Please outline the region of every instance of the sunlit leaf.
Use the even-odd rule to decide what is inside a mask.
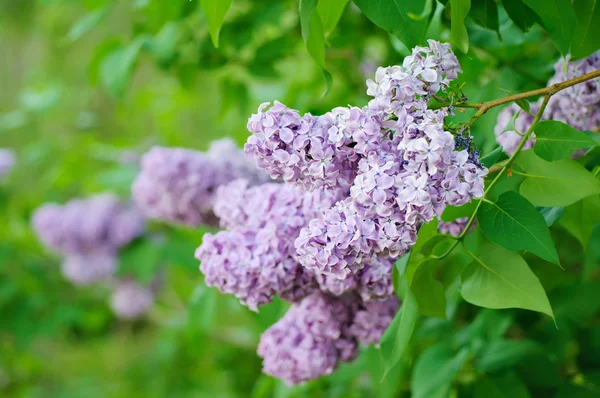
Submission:
[[[451,41],[458,49],[464,53],[467,53],[469,48],[469,42],[468,33],[464,23],[464,21],[468,14],[471,6],[471,0],[450,0],[451,10],[451,30],[450,35]]]
[[[537,124],[534,129],[536,142],[534,148],[534,152],[543,159],[549,161],[555,161],[569,157],[576,150],[596,145],[596,142],[583,133],[560,121],[542,121]]]
[[[211,38],[214,46],[219,48],[219,37],[220,31],[227,13],[232,4],[233,0],[200,0],[200,4],[207,21]]]

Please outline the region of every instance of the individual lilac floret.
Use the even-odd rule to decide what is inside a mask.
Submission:
[[[0,148],[0,178],[1,178],[8,174],[12,169],[16,163],[16,155],[14,151],[10,149]]]
[[[96,252],[90,252],[83,254],[73,254],[67,255],[63,262],[61,270],[63,274],[68,280],[77,285],[88,285],[96,282],[100,280],[105,280],[112,276],[116,269],[117,261],[117,255],[113,252],[109,252],[100,251]]]
[[[452,236],[456,237],[460,236],[466,227],[470,218],[468,217],[463,217],[449,222],[445,222],[440,219],[438,223],[438,231],[443,234],[448,234]],[[474,227],[475,223],[471,226]]]
[[[235,178],[242,178],[248,181],[250,185],[259,185],[271,181],[270,176],[264,171],[258,168],[255,162],[246,159],[243,150],[237,146],[234,140],[230,138],[222,138],[217,140],[212,141],[206,154],[210,159],[224,169],[232,171]]]
[[[289,309],[285,316],[262,334],[258,349],[258,355],[263,358],[263,372],[283,380],[289,385],[300,383],[329,374],[336,369],[340,361],[352,361],[358,353],[358,348],[356,340],[348,335],[348,327],[352,318],[351,306],[339,299],[335,299],[319,293],[315,293]]]
[[[150,308],[154,301],[154,295],[151,289],[143,286],[132,280],[123,280],[118,282],[117,286],[110,299],[110,304],[113,311],[118,318],[129,320],[138,318],[144,314]]]
[[[354,315],[353,321],[349,328],[349,333],[356,338],[360,344],[366,345],[373,344],[379,347],[379,342],[383,334],[392,321],[400,306],[400,300],[395,296],[391,296],[384,301],[371,301],[361,303],[359,308]]]
[[[196,250],[196,257],[201,261],[200,270],[205,276],[205,283],[209,286],[215,286],[223,293],[232,294],[251,309],[257,311],[258,307],[271,301],[276,294],[291,301],[296,301],[302,298],[314,290],[315,286],[312,275],[293,259],[284,245],[280,245],[276,229],[272,226],[257,231],[241,227],[236,228],[231,231],[221,231],[215,235],[205,234],[202,245]]]
[[[143,232],[144,226],[143,218],[131,207],[120,202],[117,196],[110,194],[103,194],[84,199],[74,199],[64,205],[52,204],[46,204],[36,210],[32,217],[32,224],[35,231],[44,244],[49,248],[65,255],[83,255],[100,252],[114,253]]]
[[[229,182],[235,178],[233,170],[224,168],[201,152],[180,148],[174,148],[154,147],[141,158],[141,171],[132,186],[133,199],[146,216],[167,221],[195,226],[212,220],[212,207],[214,203],[214,193],[218,186]]]
[[[551,120],[560,121],[570,125],[574,128],[582,131],[587,130],[593,130],[600,127],[600,77],[570,87],[560,91],[551,97],[541,120]],[[524,112],[515,103],[501,110],[494,130],[497,141],[508,155],[512,155],[520,143],[522,136],[532,124],[535,114],[539,109],[542,99],[531,105],[531,115]],[[555,75],[548,81],[548,86],[600,69],[600,51],[598,51],[585,59],[567,63],[566,68],[562,59],[555,64]],[[535,134],[531,134],[531,139],[526,142],[523,149],[528,149],[534,146]],[[509,123],[518,112],[520,112],[514,123],[514,129],[510,128]]]

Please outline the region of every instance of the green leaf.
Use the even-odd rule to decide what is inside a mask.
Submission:
[[[318,13],[321,19],[322,25],[326,36],[329,36],[333,31],[337,25],[340,18],[349,0],[319,0],[317,7]]]
[[[473,398],[531,398],[527,388],[521,379],[515,374],[515,373],[511,372],[501,376],[488,377],[488,376],[481,377],[475,382]]]
[[[326,89],[323,95],[325,95],[330,91],[332,84],[332,79],[331,74],[325,69],[325,40],[322,22],[317,9],[318,0],[300,0],[299,8],[302,36],[309,54],[321,69],[326,83]]]
[[[547,225],[544,219],[531,203],[516,192],[504,192],[495,203],[487,200],[483,202],[478,211],[477,217],[482,231],[489,240],[509,250],[527,250],[552,263],[559,264],[559,259]]]
[[[510,18],[523,32],[527,32],[536,21],[537,17],[534,11],[525,4],[524,5],[523,0],[501,0],[507,13]]]
[[[384,373],[384,378],[388,373],[402,358],[407,347],[415,327],[419,314],[416,300],[404,277],[401,281],[402,289],[402,306],[383,335],[380,341],[380,349],[385,368]]]
[[[149,238],[142,238],[136,240],[130,244],[120,253],[119,258],[118,275],[125,276],[134,276],[136,280],[144,284],[150,283],[155,277],[162,264],[162,255],[164,251],[163,245],[158,244]]]
[[[211,38],[214,46],[217,48],[219,47],[219,34],[226,15],[234,0],[200,0],[200,5],[207,21]]]
[[[587,249],[594,226],[600,222],[600,196],[594,195],[585,198],[569,206],[564,209],[564,215],[561,220],[560,223],[566,230],[579,240],[585,250]]]
[[[471,5],[471,10],[469,15],[475,22],[481,26],[494,31],[499,32],[499,28],[498,7],[494,0],[477,0]]]
[[[549,161],[554,161],[567,158],[576,150],[596,145],[596,142],[585,134],[564,123],[557,121],[541,121],[535,127],[535,141],[534,152],[543,159]]]
[[[539,280],[519,254],[505,249],[485,241],[478,256],[471,253],[474,260],[465,270],[462,275],[461,294],[466,301],[472,304],[492,309],[519,308],[542,312],[554,318],[553,312],[545,292]]]
[[[492,342],[486,346],[477,362],[475,367],[480,371],[485,372],[493,372],[510,367],[518,363],[524,357],[530,354],[543,351],[539,344],[530,340],[522,339],[524,340],[498,340]]]
[[[519,99],[521,100],[516,100],[515,103],[524,111],[529,114],[531,114],[530,105],[528,101],[524,99]]]
[[[506,155],[503,150],[502,146],[498,146],[491,152],[481,158],[480,157],[480,161],[485,167],[489,168],[495,164],[497,162],[498,162],[501,157],[506,157]]]
[[[587,57],[600,48],[600,35],[597,34],[597,27],[600,26],[600,2],[597,0],[576,0],[573,5],[577,19],[571,49],[571,54],[574,60]]]
[[[435,266],[437,262],[431,261],[426,265],[422,265],[419,270],[415,275],[412,282],[411,287],[416,299],[420,313],[427,316],[446,319],[446,304],[445,289],[442,283],[433,277],[433,271],[431,265]]]
[[[451,346],[448,342],[442,342],[430,347],[421,354],[416,361],[413,371],[411,383],[412,393],[412,398],[426,398],[434,396],[437,391],[452,383],[453,380],[470,356],[468,349],[464,348],[457,353],[454,352]]]
[[[120,47],[115,49],[104,58],[100,66],[100,81],[108,93],[115,98],[122,98],[130,81],[132,72],[141,48],[145,42],[145,38],[139,38],[126,47]]]
[[[202,330],[209,330],[214,327],[217,317],[217,298],[218,292],[215,288],[210,288],[202,283],[197,286],[191,294],[188,310],[188,322],[192,325]]]
[[[67,39],[71,41],[76,41],[88,32],[97,26],[104,18],[107,14],[107,8],[101,8],[87,14],[80,19],[73,25],[71,29],[67,35]]]
[[[451,41],[458,49],[464,53],[468,53],[469,43],[468,33],[465,26],[464,21],[468,14],[471,7],[471,0],[450,0],[451,10],[451,28],[450,37]]]
[[[161,66],[168,66],[175,58],[177,54],[177,45],[182,35],[182,28],[179,22],[169,22],[163,26],[156,36],[149,42],[149,50],[157,59]]]
[[[479,200],[474,200],[460,207],[450,206],[446,207],[440,218],[442,221],[447,222],[453,221],[459,218],[470,217],[474,211],[476,207]]]
[[[537,156],[532,149],[519,153],[516,163],[524,170],[523,174],[514,170],[513,173],[517,173],[526,177],[525,181],[520,186],[520,194],[537,206],[550,207],[559,206],[568,206],[585,197],[600,193],[600,181],[596,178],[581,165],[573,160],[565,159],[554,162],[547,162]]]
[[[398,37],[406,47],[411,48],[424,42],[429,22],[429,18],[421,18],[419,19],[411,18],[411,15],[421,16],[428,5],[428,0],[354,0],[354,2],[366,17],[376,25]]]
[[[544,219],[548,227],[552,226],[553,224],[563,216],[564,212],[564,207],[539,207],[538,211]]]
[[[562,55],[567,55],[572,41],[577,21],[574,9],[572,4],[572,0],[522,0],[528,6],[539,16],[542,25],[550,35],[555,45]]]

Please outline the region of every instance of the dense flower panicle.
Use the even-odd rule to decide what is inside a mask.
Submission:
[[[556,120],[570,125],[574,128],[580,130],[591,130],[600,127],[600,77],[570,87],[560,91],[551,97],[541,120]],[[531,115],[524,112],[515,103],[501,110],[494,130],[497,141],[508,155],[512,155],[518,146],[524,134],[533,122],[535,113],[540,109],[542,99],[531,105]],[[585,59],[576,61],[567,63],[566,68],[562,59],[555,64],[555,75],[548,81],[548,86],[600,69],[600,50]],[[534,146],[535,134],[531,134],[531,139],[525,143],[524,149],[528,149]],[[520,111],[514,122],[514,129],[511,128],[510,121]]]
[[[154,147],[141,158],[141,170],[132,187],[133,199],[146,216],[162,220],[190,225],[199,225],[206,220],[210,220],[214,201],[214,192],[218,186],[227,183],[235,178],[233,170],[224,168],[201,152],[180,148],[172,148]]]
[[[352,323],[349,328],[349,333],[358,340],[359,343],[365,345],[374,344],[378,346],[380,340],[388,326],[392,321],[400,306],[400,301],[394,294],[384,301],[367,301],[360,304],[359,308],[355,312]]]
[[[16,155],[13,150],[4,148],[0,148],[0,179],[6,175],[10,172],[16,163]]]
[[[352,320],[353,315],[352,306],[342,300],[329,297],[320,293],[315,293],[289,309],[285,316],[262,334],[257,353],[263,358],[263,371],[268,374],[282,379],[288,384],[294,384],[317,378],[323,375],[329,374],[336,369],[340,361],[352,361],[358,353],[358,343],[348,332],[348,328]]]
[[[132,280],[123,280],[118,282],[117,286],[110,299],[110,304],[113,311],[120,319],[134,319],[138,318],[145,313],[152,305],[154,301],[154,294],[151,289],[143,286]]]
[[[205,234],[202,245],[196,250],[196,257],[201,261],[200,270],[205,276],[205,283],[209,286],[216,286],[221,292],[231,294],[240,299],[243,304],[256,311],[258,307],[271,301],[274,295],[279,295],[283,298],[295,301],[304,297],[315,289],[315,283],[312,275],[290,256],[289,245],[281,244],[275,226],[271,226],[256,230],[242,227],[237,227],[230,231],[221,231],[214,235]]]
[[[217,140],[212,141],[206,154],[210,159],[221,167],[232,172],[234,177],[246,179],[252,185],[259,185],[263,183],[271,181],[270,176],[265,172],[257,167],[255,162],[245,159],[244,153],[231,138],[222,138]]]
[[[449,222],[445,222],[440,219],[438,223],[438,231],[443,234],[448,234],[452,236],[456,237],[460,236],[466,227],[469,221],[470,217],[462,217],[455,220]],[[475,223],[471,226],[471,230],[474,227]]]
[[[130,206],[121,203],[116,195],[108,194],[102,194],[83,199],[74,199],[64,205],[52,204],[46,204],[36,210],[32,218],[32,225],[38,236],[47,247],[65,255],[84,255],[88,253],[106,252],[115,253],[120,247],[125,245],[143,232],[144,228],[144,220],[138,212]]]
[[[100,280],[105,280],[112,276],[116,269],[117,263],[117,257],[115,252],[101,250],[96,252],[88,252],[84,254],[70,254],[65,257],[61,269],[63,274],[68,280],[77,285],[88,285],[96,282]]]

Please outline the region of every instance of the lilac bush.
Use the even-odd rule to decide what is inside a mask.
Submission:
[[[148,287],[143,286],[132,280],[122,280],[118,282],[109,302],[111,307],[111,308],[118,318],[129,320],[138,318],[145,313],[152,305],[154,301],[154,292]]]
[[[0,178],[1,178],[8,174],[12,169],[16,163],[16,155],[14,151],[10,149],[4,148],[0,148]]]
[[[570,125],[574,128],[582,131],[595,129],[600,127],[600,79],[596,78],[560,91],[550,98],[546,110],[542,116],[542,120],[556,120]],[[510,105],[502,110],[499,115],[494,130],[498,144],[502,146],[505,152],[510,156],[514,153],[522,137],[531,125],[540,106],[542,99],[535,103],[531,104],[531,114],[527,114],[515,104]],[[548,82],[548,86],[600,69],[600,50],[587,58],[569,63],[569,55],[566,60],[560,59],[555,65],[555,74]],[[535,140],[534,132],[523,148],[528,149],[533,147]],[[514,127],[510,122],[514,118]]]

